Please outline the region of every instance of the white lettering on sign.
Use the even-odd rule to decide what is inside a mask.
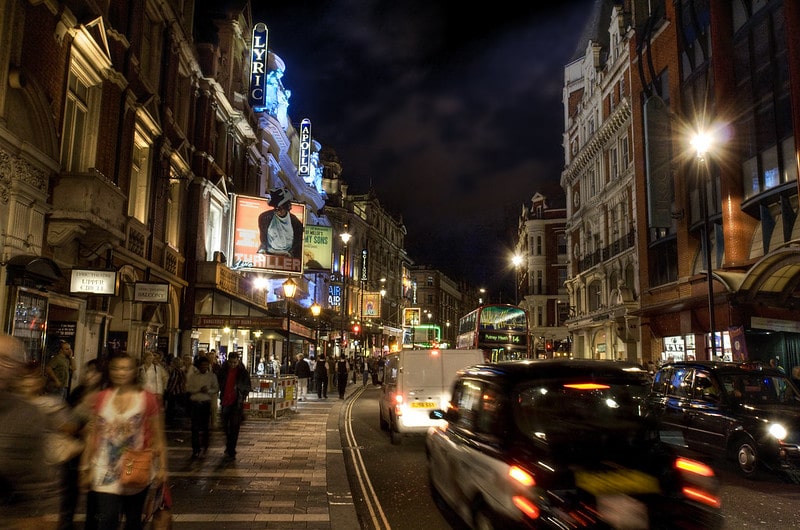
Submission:
[[[307,117],[301,121],[299,136],[300,140],[300,145],[298,157],[298,173],[300,177],[305,178],[310,175],[310,161],[311,139],[311,122]]]
[[[250,104],[255,110],[260,111],[265,107],[266,83],[266,75],[268,64],[268,32],[265,23],[257,23],[254,27],[251,42],[251,56],[250,87],[249,94]]]

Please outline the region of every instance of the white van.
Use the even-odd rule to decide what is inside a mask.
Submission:
[[[401,434],[422,434],[439,421],[429,418],[429,412],[435,409],[446,409],[451,395],[452,387],[457,371],[463,368],[485,362],[482,350],[450,349],[435,349],[413,350],[409,349],[400,351],[389,355],[384,366],[384,374],[380,404],[380,425],[382,430],[389,430],[393,444],[400,444]]]

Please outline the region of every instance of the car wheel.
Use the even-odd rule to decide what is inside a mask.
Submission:
[[[389,426],[390,440],[393,445],[397,445],[401,444],[401,436],[397,429],[396,423],[393,416],[391,416],[391,420]]]
[[[735,458],[739,469],[746,477],[752,477],[756,475],[759,469],[760,465],[756,447],[753,441],[749,439],[740,439],[735,446]]]

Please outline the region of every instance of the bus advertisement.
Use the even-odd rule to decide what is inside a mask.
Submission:
[[[460,318],[456,345],[457,349],[482,349],[487,362],[495,362],[503,360],[522,359],[530,358],[528,345],[529,330],[527,314],[522,308],[508,304],[491,304],[481,306]]]

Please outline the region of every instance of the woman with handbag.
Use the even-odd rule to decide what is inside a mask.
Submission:
[[[155,395],[141,388],[137,382],[137,364],[133,358],[124,353],[111,358],[108,364],[110,387],[100,392],[95,400],[92,417],[87,427],[86,447],[81,462],[81,486],[88,491],[85,530],[117,530],[124,516],[126,530],[142,530],[143,510],[149,487],[163,483],[166,479],[167,457],[161,406]]]

